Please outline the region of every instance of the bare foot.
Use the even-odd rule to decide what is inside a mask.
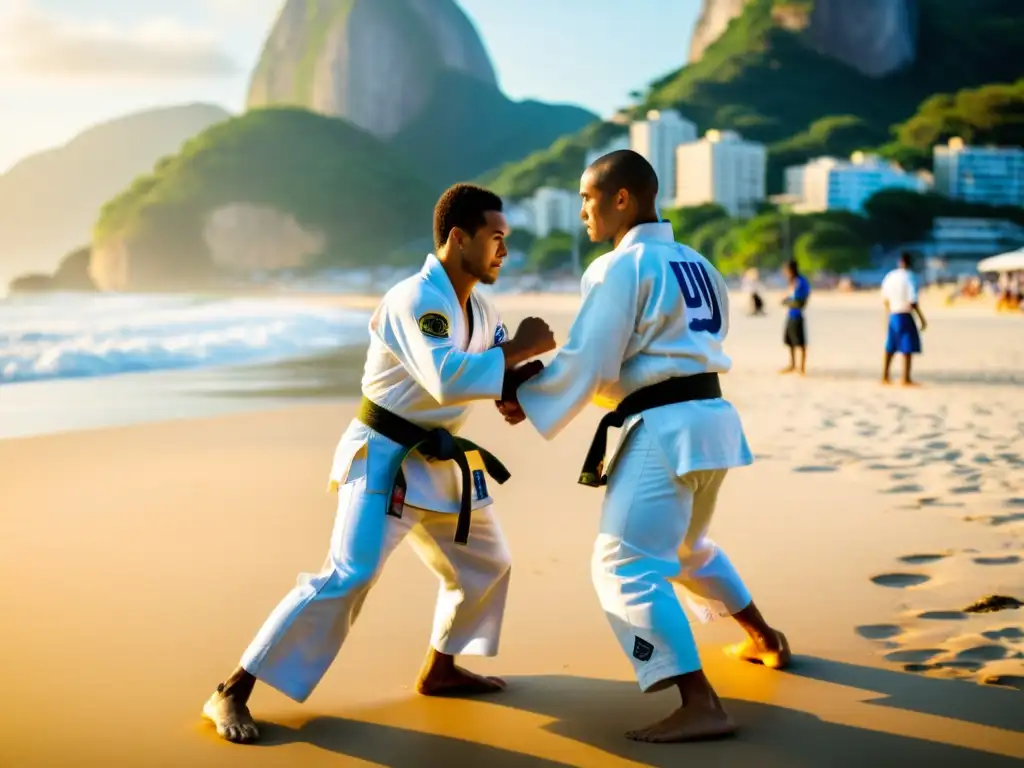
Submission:
[[[883,386],[887,386],[891,385],[891,383],[890,379],[882,377],[884,378],[881,379],[881,383]]]
[[[456,665],[449,669],[439,670],[430,670],[417,681],[417,690],[420,694],[428,696],[450,696],[455,697],[479,695],[499,692],[505,689],[506,685],[505,681],[496,677],[487,677],[475,674]]]
[[[787,638],[782,632],[774,631],[775,636],[762,642],[756,642],[749,638],[743,642],[728,646],[725,650],[728,655],[741,660],[761,664],[772,669],[784,669],[791,663],[791,653]]]
[[[693,704],[681,707],[661,721],[645,728],[629,731],[625,734],[627,738],[636,741],[655,743],[672,743],[720,738],[732,735],[736,730],[735,724],[717,701],[715,706],[708,704],[699,707]]]
[[[918,382],[912,381],[904,381],[900,384],[904,387],[919,387],[921,386]]]
[[[246,705],[238,703],[233,697],[222,695],[223,683],[204,705],[202,710],[203,716],[213,723],[219,736],[231,742],[238,743],[249,743],[259,739],[259,731]]]
[[[787,374],[791,373],[795,371],[795,367],[788,367],[783,369],[779,370],[779,374]]]

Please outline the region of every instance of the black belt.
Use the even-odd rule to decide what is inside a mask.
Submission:
[[[473,484],[467,456],[467,451],[477,451],[481,456],[486,472],[501,485],[510,478],[510,473],[496,457],[469,440],[454,436],[447,430],[441,428],[425,429],[383,408],[364,396],[356,417],[364,424],[386,438],[407,449],[397,464],[397,470],[390,486],[390,493],[394,493],[395,486],[400,484],[404,488],[405,479],[400,465],[414,449],[426,458],[441,461],[455,461],[462,473],[462,489],[460,507],[454,541],[460,544],[467,544],[471,519],[471,495]]]
[[[607,483],[607,476],[603,471],[603,464],[607,448],[607,432],[610,427],[621,428],[629,417],[647,410],[677,403],[720,398],[722,394],[718,373],[702,373],[689,376],[676,377],[639,389],[623,399],[614,411],[607,414],[601,419],[583,465],[578,483],[592,487],[601,487]]]

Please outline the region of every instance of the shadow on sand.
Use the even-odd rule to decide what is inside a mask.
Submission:
[[[487,703],[553,718],[543,729],[620,758],[654,766],[701,765],[758,766],[883,766],[910,765],[983,767],[1021,765],[1017,760],[988,752],[822,720],[813,714],[770,704],[723,698],[741,730],[737,737],[724,741],[676,745],[642,745],[624,739],[622,731],[661,718],[676,703],[671,693],[643,696],[632,682],[554,675],[509,678],[509,688],[502,695],[487,699]],[[439,765],[545,768],[570,764],[460,739],[375,723],[365,720],[422,720],[420,709],[433,703],[420,698],[358,713],[359,721],[326,716],[290,723],[266,724],[262,745],[269,746],[304,742],[328,751],[399,768]],[[877,705],[1016,731],[1024,730],[1024,700],[1018,692],[987,688],[969,683],[935,679],[801,656],[794,675],[880,693],[852,706]],[[887,714],[879,712],[878,719],[883,723]],[[941,724],[936,725],[937,737],[941,737]],[[500,716],[495,716],[495,727],[500,727]],[[1006,741],[1018,737],[1006,732]]]

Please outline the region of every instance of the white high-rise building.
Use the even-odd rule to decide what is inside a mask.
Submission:
[[[862,214],[865,202],[882,189],[902,189],[923,193],[928,187],[927,180],[921,176],[907,172],[895,165],[883,161],[877,156],[856,151],[847,162],[830,156],[817,158],[802,166],[789,167],[786,171],[787,193],[797,194],[802,201],[794,208],[799,212],[817,212],[829,210],[843,210]]]
[[[696,141],[697,135],[697,126],[674,110],[653,110],[647,113],[646,120],[630,123],[629,147],[647,159],[653,167],[657,175],[659,183],[659,193],[657,202],[659,206],[671,205],[676,196],[676,149],[678,145]]]
[[[530,201],[530,207],[532,212],[533,234],[539,237],[545,237],[555,231],[570,233],[579,226],[579,212],[580,206],[578,192],[549,187],[541,187],[534,194]]]
[[[983,147],[966,145],[961,138],[951,138],[947,145],[933,147],[933,165],[936,191],[947,196],[968,202],[1008,206],[1024,206],[1024,147]]]
[[[519,201],[509,202],[504,205],[504,213],[509,226],[513,231],[520,230],[532,233],[535,229],[533,208],[532,201],[528,199]]]
[[[743,140],[736,132],[711,130],[701,140],[683,144],[676,148],[676,195],[673,204],[678,207],[714,203],[721,205],[731,216],[745,218],[753,216],[759,203],[766,198],[766,170],[767,154],[765,144]]]
[[[614,151],[631,148],[631,140],[629,134],[624,134],[613,139],[603,146],[590,150],[586,153],[584,167],[589,167],[595,160],[604,155]]]

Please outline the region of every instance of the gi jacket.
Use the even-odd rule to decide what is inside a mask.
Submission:
[[[431,253],[419,273],[398,283],[386,293],[369,322],[370,340],[361,387],[363,395],[389,411],[424,428],[441,427],[456,435],[468,416],[469,403],[479,399],[500,399],[505,370],[505,356],[497,346],[506,340],[507,331],[491,301],[474,290],[470,303],[474,318],[472,337],[448,276],[438,258]],[[355,419],[348,426],[337,446],[330,476],[332,489],[365,473],[367,493],[390,494],[397,463],[405,449]],[[401,465],[407,484],[405,504],[445,513],[458,513],[462,481],[457,465],[452,461],[430,462],[414,451]],[[473,509],[492,503],[483,472],[474,472],[475,478]],[[483,470],[478,452],[468,453],[471,469]]]
[[[629,393],[669,378],[708,372],[727,373],[732,365],[722,346],[729,330],[728,288],[720,274],[701,254],[675,241],[670,223],[640,224],[629,231],[617,248],[593,261],[581,278],[582,303],[567,340],[545,369],[518,389],[518,400],[531,423],[548,441],[558,434],[589,402],[612,410]],[[671,404],[630,417],[623,426],[619,447],[642,419],[678,476],[697,470],[728,468],[751,464],[753,460],[737,410],[723,398]],[[610,472],[615,460],[612,456],[605,471]]]

